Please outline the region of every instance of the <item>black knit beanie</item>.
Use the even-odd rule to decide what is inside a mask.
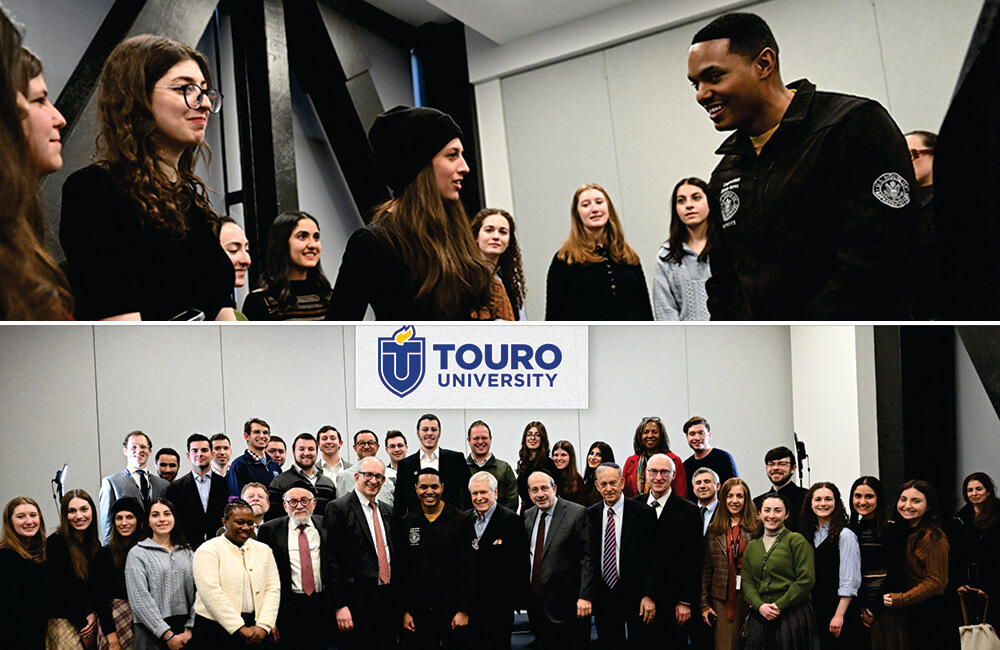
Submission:
[[[379,115],[369,131],[369,138],[376,164],[386,183],[395,195],[399,195],[405,188],[432,159],[443,148],[453,139],[462,137],[461,129],[450,116],[433,108],[398,106]]]

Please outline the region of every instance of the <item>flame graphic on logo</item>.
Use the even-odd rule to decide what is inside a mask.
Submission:
[[[413,336],[415,332],[413,326],[404,326],[398,330],[393,334],[396,344],[400,345],[407,341]]]

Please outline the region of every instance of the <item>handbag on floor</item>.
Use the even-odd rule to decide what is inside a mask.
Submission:
[[[1000,638],[992,626],[984,622],[979,624],[970,624],[964,597],[959,598],[963,616],[964,625],[959,628],[960,641],[962,650],[1000,650]],[[988,597],[984,597],[985,603],[981,620],[985,621],[989,603]]]

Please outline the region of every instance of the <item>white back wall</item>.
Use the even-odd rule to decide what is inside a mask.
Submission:
[[[96,495],[101,477],[124,469],[120,441],[134,428],[150,434],[155,449],[168,445],[183,452],[188,434],[227,432],[237,454],[245,449],[241,427],[249,417],[263,417],[288,443],[301,431],[315,432],[322,424],[333,424],[350,440],[354,432],[365,427],[377,432],[381,442],[387,429],[402,429],[413,452],[418,444],[413,434],[420,411],[354,409],[354,327],[312,325],[202,326],[79,325],[61,326],[0,326],[0,450],[9,468],[0,475],[0,505],[16,495],[30,495],[42,504],[51,529],[57,519],[48,484],[59,467],[70,461],[68,488],[80,487]],[[576,446],[580,466],[589,444],[600,439],[611,444],[620,463],[631,454],[634,429],[643,416],[657,415],[664,420],[673,450],[683,459],[690,455],[680,425],[695,413],[710,420],[716,445],[732,452],[755,494],[768,488],[762,461],[764,451],[780,444],[791,446],[795,409],[794,347],[788,326],[723,327],[591,326],[590,331],[590,408],[585,410],[439,410],[445,447],[466,451],[465,435],[470,422],[481,418],[492,425],[495,455],[516,465],[521,436],[527,422],[538,419],[546,425],[551,442],[566,438]],[[837,368],[838,341],[854,328],[818,328],[810,366]],[[856,460],[840,466],[845,477],[858,471]],[[812,478],[820,481],[815,463]]]
[[[656,252],[667,234],[670,216],[668,196],[679,178],[695,175],[707,180],[718,159],[713,152],[727,135],[715,131],[686,79],[687,53],[692,35],[715,15],[735,7],[760,14],[769,23],[779,43],[783,79],[788,82],[806,76],[820,88],[871,97],[889,108],[903,132],[915,129],[937,130],[944,116],[982,4],[981,0],[957,0],[945,4],[931,0],[851,0],[823,3],[781,0],[753,3],[678,3],[636,0],[608,12],[500,45],[468,33],[470,76],[475,84],[486,196],[492,207],[513,208],[527,281],[527,314],[532,320],[544,318],[545,278],[550,260],[568,233],[569,205],[574,189],[585,182],[598,182],[608,190],[624,222],[627,237],[642,259],[647,281],[651,284]]]

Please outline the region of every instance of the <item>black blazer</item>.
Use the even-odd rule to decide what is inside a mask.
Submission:
[[[444,487],[443,499],[445,503],[466,511],[471,507],[471,499],[468,489],[468,482],[471,475],[464,456],[460,452],[439,448],[439,470]],[[416,477],[420,467],[420,450],[399,462],[394,497],[394,509],[397,522],[409,511],[421,509],[415,490]]]
[[[529,587],[530,563],[527,535],[521,517],[498,502],[496,509],[480,539],[475,553],[477,584],[476,596],[473,602],[473,609],[508,617],[511,611],[524,608]],[[475,519],[478,515],[473,508],[466,512]]]
[[[257,541],[266,544],[271,548],[278,570],[281,582],[282,598],[291,592],[292,585],[291,570],[288,541],[289,525],[290,518],[286,516],[278,519],[266,522],[259,527],[257,534]],[[328,597],[329,589],[327,582],[327,568],[329,561],[330,544],[327,530],[324,526],[322,516],[312,515],[312,522],[320,534],[320,564],[319,568],[323,589],[322,594]]]
[[[345,605],[353,609],[374,607],[389,617],[393,602],[377,602],[378,572],[378,558],[373,537],[356,490],[330,502],[327,506],[323,520],[329,539],[336,540],[337,548],[335,553],[330,553],[324,582],[333,612]],[[390,573],[390,587],[395,581],[395,557],[392,530],[392,508],[383,502],[375,501],[381,516],[383,538],[389,547]]]
[[[656,599],[658,567],[655,560],[659,551],[654,544],[656,517],[654,510],[643,503],[625,498],[622,520],[614,522],[622,527],[620,545],[618,549],[619,563],[619,579],[617,591],[628,599],[638,601],[644,596]],[[602,595],[608,595],[609,591],[603,576],[603,511],[606,506],[603,500],[587,509],[591,527],[592,547],[591,556],[593,563],[595,590]]]
[[[703,551],[702,522],[699,507],[672,491],[656,523],[654,537],[654,546],[657,550],[656,555],[660,561],[657,571],[660,578],[657,582],[658,589],[654,599],[658,610],[665,607],[674,607],[679,601],[687,604],[696,611],[699,605]],[[648,495],[637,495],[632,500],[644,504],[648,501]]]
[[[199,493],[193,476],[190,472],[172,482],[166,492],[166,497],[174,504],[176,518],[193,549],[197,549],[203,542],[216,536],[216,532],[221,524],[224,509],[229,500],[229,490],[225,479],[214,472],[210,470],[210,487],[207,511],[203,510]]]

